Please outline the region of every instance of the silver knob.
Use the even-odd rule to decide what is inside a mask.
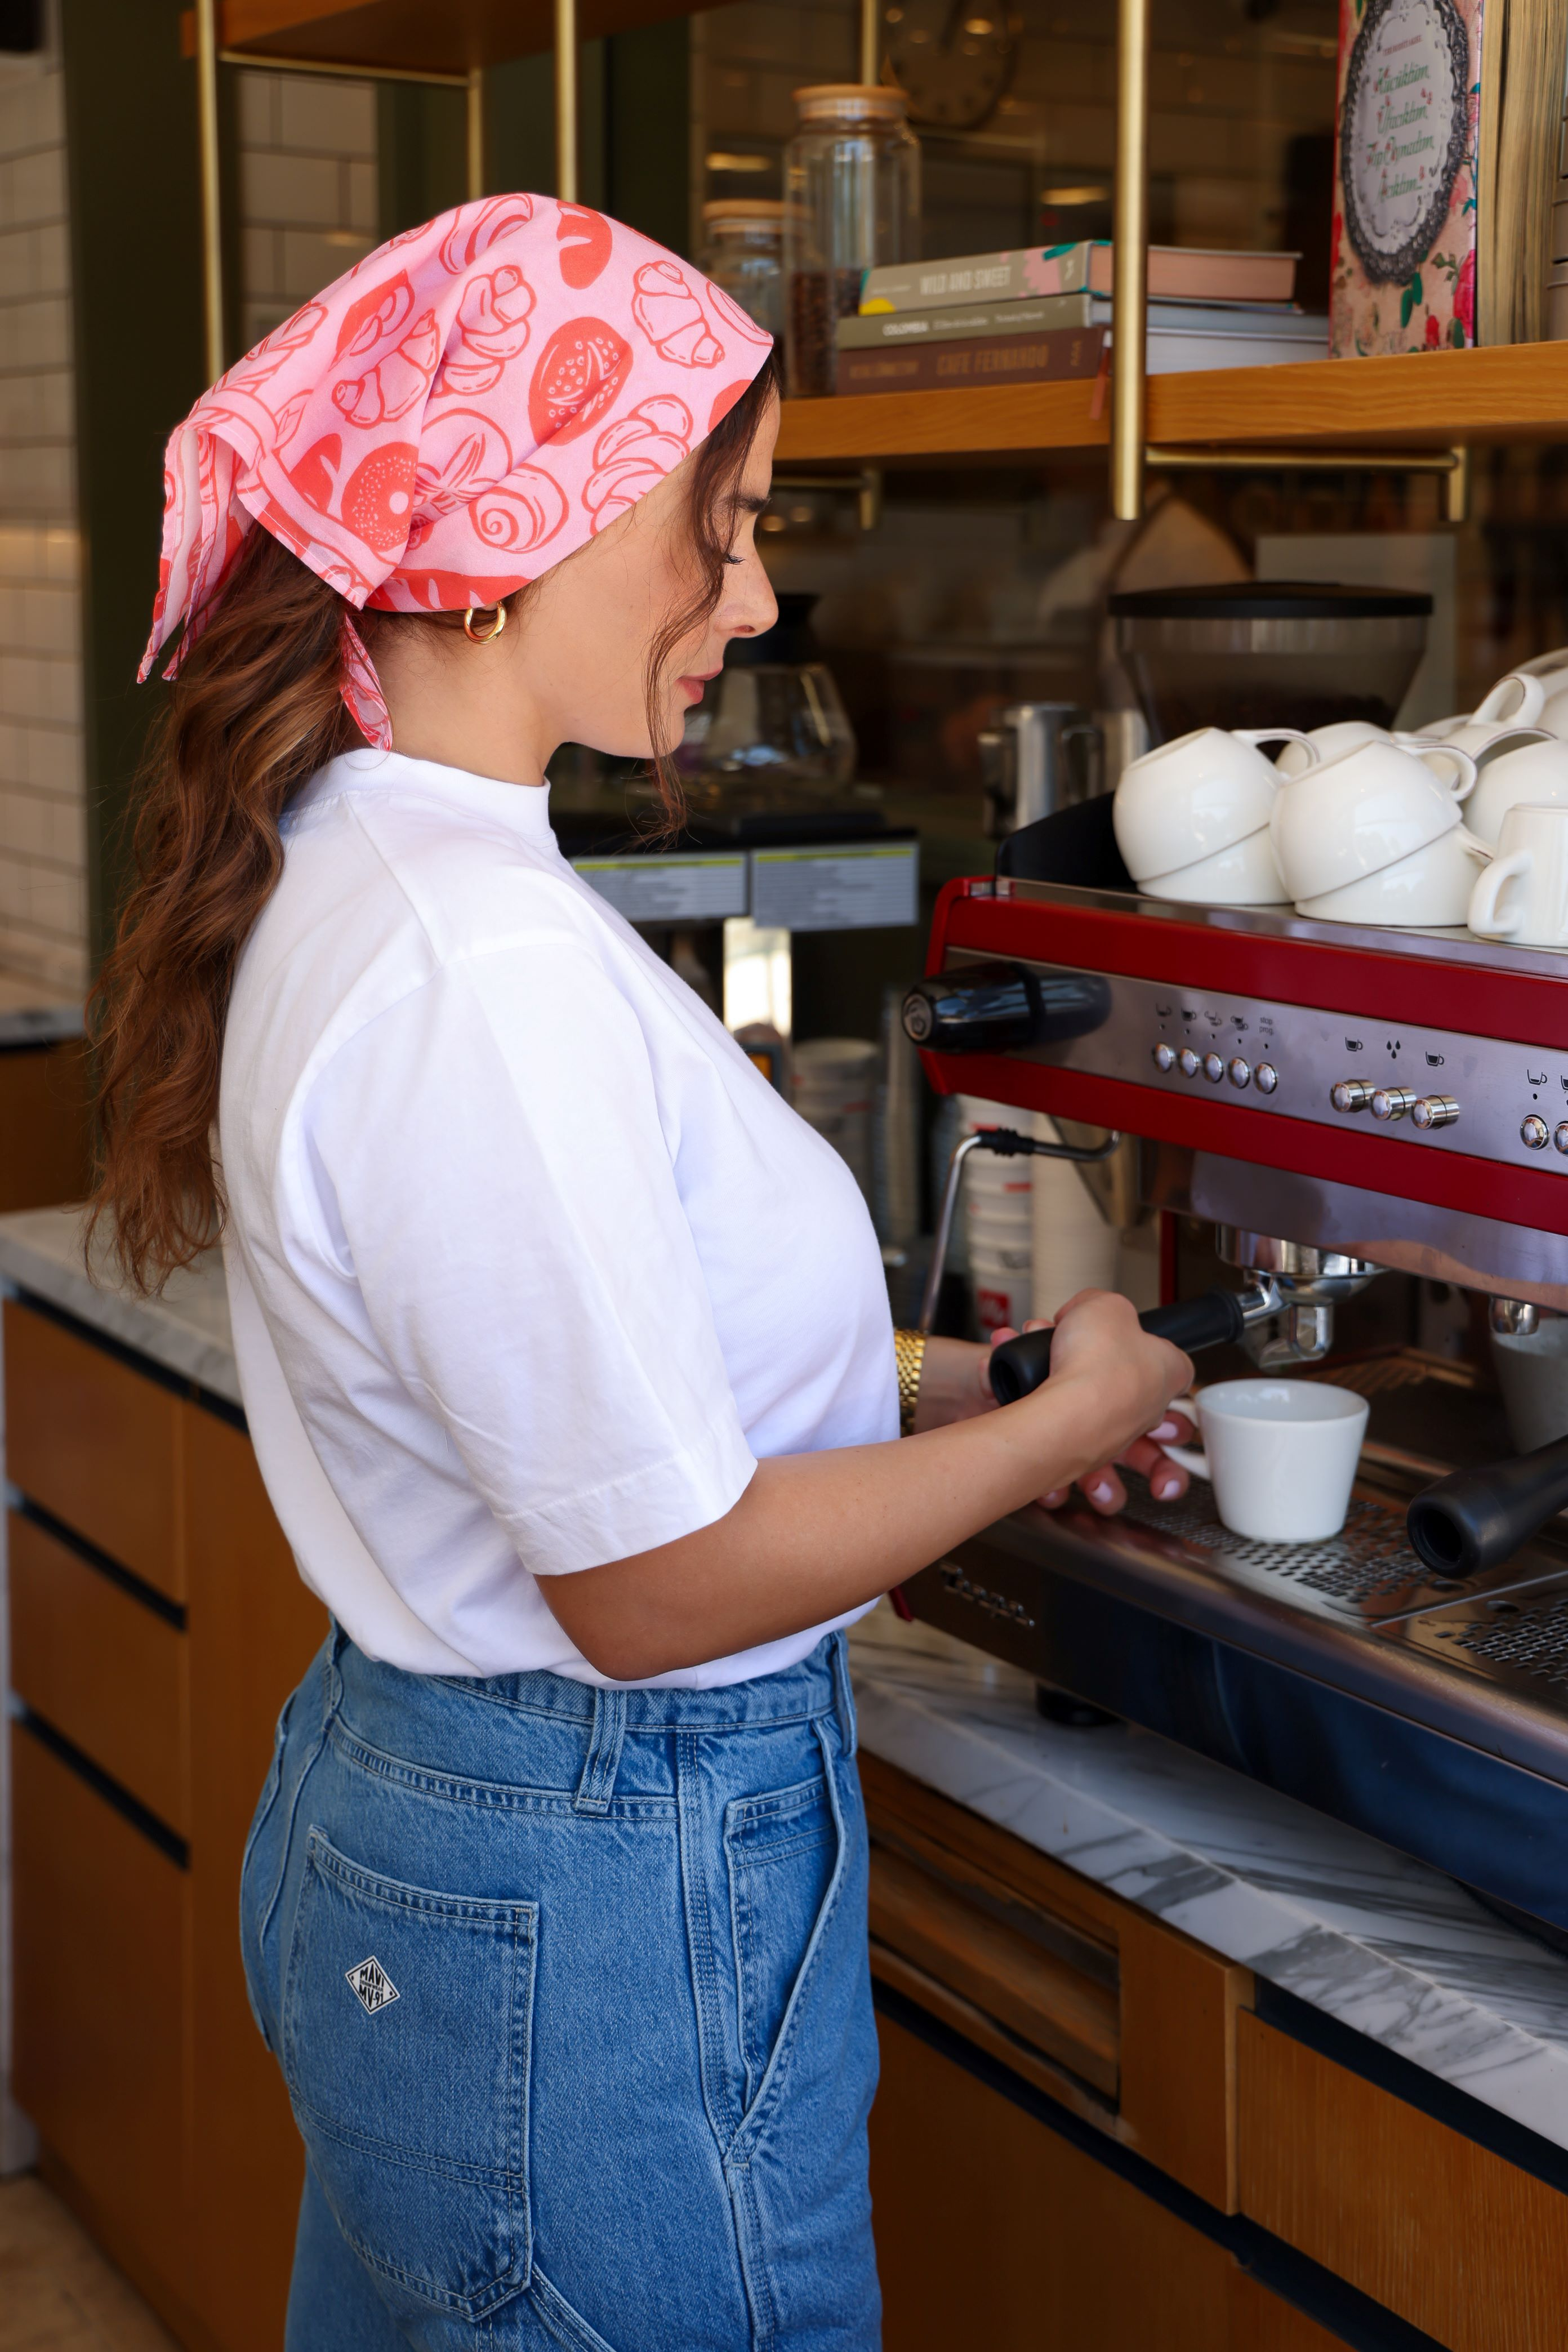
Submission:
[[[1260,1062],[1253,1075],[1253,1082],[1256,1089],[1265,1094],[1272,1094],[1278,1087],[1279,1076],[1275,1067],[1268,1062]]]
[[[1332,1108],[1341,1112],[1359,1112],[1367,1108],[1372,1099],[1373,1090],[1368,1083],[1353,1080],[1337,1082],[1331,1089],[1331,1100]]]
[[[1370,1107],[1373,1118],[1384,1122],[1402,1118],[1412,1108],[1416,1098],[1412,1089],[1394,1087],[1380,1087],[1373,1091]]]
[[[1161,1042],[1152,1048],[1152,1057],[1157,1069],[1166,1074],[1175,1066],[1176,1052],[1168,1043]]]
[[[1203,1068],[1205,1076],[1212,1084],[1219,1084],[1225,1076],[1226,1067],[1224,1057],[1216,1053],[1211,1052],[1204,1058]]]
[[[1457,1099],[1449,1096],[1421,1097],[1413,1104],[1411,1115],[1414,1126],[1422,1129],[1440,1129],[1454,1124],[1460,1116],[1460,1106]],[[1568,1141],[1562,1148],[1568,1150]]]
[[[1550,1130],[1544,1119],[1536,1114],[1530,1114],[1522,1120],[1520,1131],[1521,1142],[1533,1150],[1544,1150],[1552,1139]]]
[[[1231,1059],[1227,1067],[1227,1076],[1232,1086],[1239,1089],[1245,1089],[1249,1084],[1252,1073],[1249,1065],[1244,1057],[1237,1056]]]
[[[1201,1066],[1199,1055],[1190,1047],[1184,1047],[1177,1057],[1179,1069],[1183,1076],[1191,1078],[1197,1075]]]
[[[1554,1131],[1553,1139],[1557,1150],[1561,1153],[1568,1155],[1568,1120],[1559,1124]]]

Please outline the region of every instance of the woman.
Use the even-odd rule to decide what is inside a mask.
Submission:
[[[997,1412],[978,1349],[942,1340],[903,1350],[904,1425],[879,1252],[855,1182],[688,990],[561,860],[548,825],[545,764],[564,740],[662,763],[730,639],[766,629],[775,608],[754,544],[779,414],[768,339],[686,265],[584,208],[520,195],[465,206],[371,256],[230,372],[173,436],[156,647],[177,630],[177,678],[145,787],[139,881],[100,996],[106,1163],[100,1195],[130,1277],[153,1284],[221,1227],[250,1432],[279,1518],[335,1631],[285,1712],[244,1867],[243,1943],[258,2019],[284,2071],[310,2157],[289,2325],[292,2352],[419,2347],[870,2347],[879,2331],[864,2140],[875,2063],[865,1936],[865,1850],[842,1628],[880,1593],[985,1523],[1107,1463],[1161,1421],[1189,1368],[1118,1299],[1089,1294],[1063,1312],[1047,1387]]]

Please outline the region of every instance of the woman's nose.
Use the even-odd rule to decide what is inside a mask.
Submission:
[[[778,617],[777,601],[761,561],[754,558],[731,575],[734,584],[720,619],[728,635],[750,636],[762,634],[773,627]]]

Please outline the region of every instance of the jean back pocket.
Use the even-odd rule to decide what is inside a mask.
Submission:
[[[447,1895],[395,1882],[348,1860],[315,1828],[310,1829],[284,1994],[283,2067],[315,2172],[345,2238],[386,2284],[424,2303],[475,2319],[529,2281],[531,2260],[528,2179],[528,2096],[537,1915],[534,1905]]]
[[[725,1810],[725,1835],[737,1971],[740,2034],[748,2108],[756,2097],[784,2021],[793,1991],[836,1870],[837,1837],[825,1780],[821,1777],[763,1796],[734,1800]]]

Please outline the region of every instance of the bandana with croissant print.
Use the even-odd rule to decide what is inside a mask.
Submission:
[[[763,368],[772,340],[720,289],[647,237],[582,205],[513,194],[468,203],[378,247],[271,333],[199,400],[167,444],[161,579],[142,677],[178,632],[170,677],[196,636],[252,523],[260,523],[353,606],[416,612],[489,607],[575,551],[658,483],[710,432]],[[353,718],[372,745],[392,747],[387,709],[363,639],[344,614],[342,693]]]

